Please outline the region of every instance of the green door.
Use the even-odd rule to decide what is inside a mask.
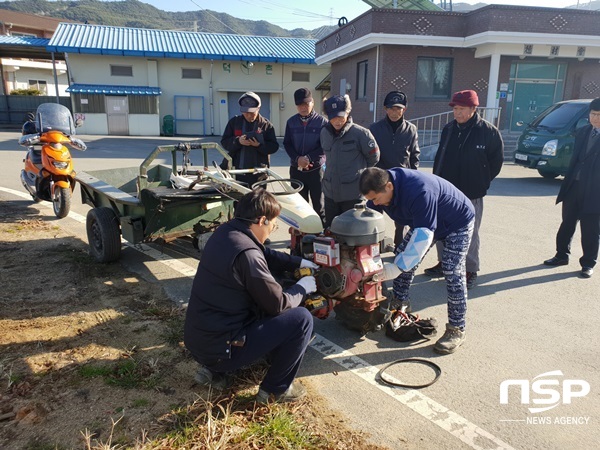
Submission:
[[[554,103],[555,92],[556,88],[556,82],[552,81],[516,81],[514,87],[514,96],[512,118],[510,125],[511,131],[522,131],[524,127],[516,124],[520,122],[524,124],[528,124],[543,111]]]

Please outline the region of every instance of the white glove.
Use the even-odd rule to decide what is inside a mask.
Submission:
[[[300,264],[300,268],[308,267],[314,269],[318,269],[319,267],[319,266],[311,261],[306,259],[302,259]]]
[[[302,278],[296,283],[304,288],[307,294],[313,293],[317,291],[316,281],[314,276],[306,276]]]

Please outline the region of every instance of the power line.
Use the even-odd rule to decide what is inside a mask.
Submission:
[[[233,33],[238,34],[244,34],[237,31],[235,30],[228,25],[226,24],[216,17],[208,12],[207,10],[199,6],[194,0],[190,0],[190,1],[206,14],[213,18],[219,22],[227,28],[230,29]]]

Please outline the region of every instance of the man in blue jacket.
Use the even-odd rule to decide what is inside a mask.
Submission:
[[[285,149],[290,158],[290,178],[301,181],[305,187],[299,192],[308,203],[310,197],[313,208],[324,222],[324,210],[322,189],[323,169],[325,162],[325,156],[320,141],[321,130],[327,123],[327,119],[314,111],[314,101],[311,91],[306,88],[300,88],[294,92],[294,99],[298,112],[287,121],[283,143]]]
[[[410,286],[413,280],[416,269],[434,241],[443,243],[442,264],[447,284],[448,323],[444,335],[434,344],[434,351],[443,354],[453,353],[464,343],[465,337],[467,298],[465,261],[473,230],[475,211],[469,199],[450,183],[437,176],[409,169],[397,168],[385,170],[376,167],[365,169],[361,174],[359,182],[360,192],[368,200],[367,207],[386,213],[397,225],[410,227],[399,247],[394,262],[402,272],[394,281],[392,309],[396,309],[404,302],[408,302]]]
[[[284,290],[270,272],[293,271],[299,267],[318,267],[310,261],[265,247],[263,243],[276,228],[281,206],[270,192],[259,188],[244,195],[237,204],[234,219],[220,226],[206,243],[193,284],[185,321],[184,343],[201,367],[196,377],[199,383],[221,390],[229,384],[227,374],[268,355],[271,364],[260,386],[257,401],[263,403],[273,400],[280,402],[293,401],[305,395],[304,387],[294,380],[311,337],[313,326],[312,316],[306,308],[300,306],[308,294],[316,291],[316,282],[313,276],[303,277],[295,284]]]
[[[582,268],[580,274],[581,278],[590,278],[597,261],[600,242],[600,98],[596,98],[590,104],[589,120],[590,124],[580,129],[576,134],[573,155],[566,175],[560,189],[556,203],[562,202],[562,221],[556,236],[556,255],[543,263],[549,266],[557,266],[568,265],[572,239],[579,221],[581,233],[581,242],[583,254],[579,261]]]

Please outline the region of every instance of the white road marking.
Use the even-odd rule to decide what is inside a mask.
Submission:
[[[370,365],[365,361],[321,336],[316,334],[316,338],[311,344],[311,348],[324,355],[325,359],[331,360],[425,418],[476,450],[513,449],[510,445],[479,427],[456,413],[426,396],[419,391],[396,388],[382,384],[377,381],[378,368]],[[191,278],[195,276],[196,269],[187,265],[143,244],[135,245],[122,241],[127,245],[164,264],[173,270]],[[30,195],[4,187],[0,187],[1,191],[26,199],[31,199]],[[70,212],[69,217],[85,225],[86,217],[74,212]],[[48,202],[42,202],[36,205],[53,208]],[[389,379],[394,380],[392,376],[386,375]]]

